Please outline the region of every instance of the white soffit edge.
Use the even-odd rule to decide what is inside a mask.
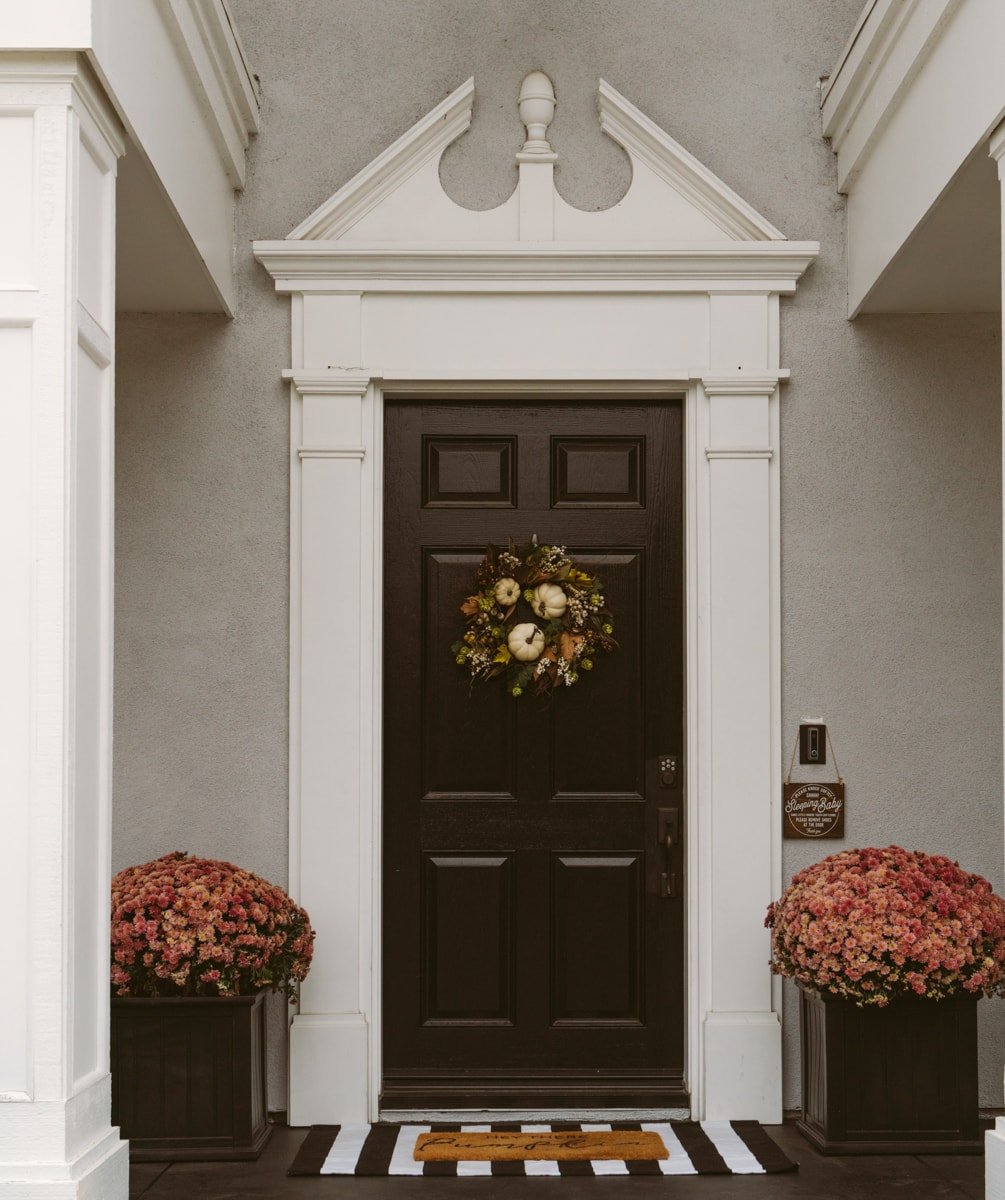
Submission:
[[[531,162],[521,157],[521,184],[510,198],[496,209],[476,213],[452,202],[439,182],[439,160],[444,150],[470,127],[474,94],[474,79],[467,80],[327,200],[289,234],[285,242],[256,242],[256,253],[266,266],[279,247],[293,243],[354,243],[355,252],[425,247],[447,243],[511,243],[529,240],[519,232],[525,166],[537,173],[546,164],[550,176],[554,153]],[[686,244],[690,250],[755,242],[770,254],[772,244],[784,243],[790,258],[798,249],[811,259],[818,251],[816,243],[787,243],[785,235],[603,79],[598,92],[600,127],[629,154],[633,170],[632,183],[624,197],[610,209],[594,212],[573,209],[552,187],[535,187],[533,203],[551,205],[550,233],[530,241],[614,247],[633,243],[638,246]]]

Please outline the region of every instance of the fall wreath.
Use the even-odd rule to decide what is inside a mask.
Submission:
[[[611,611],[607,607],[600,580],[576,564],[564,546],[528,544],[517,546],[511,540],[505,549],[490,545],[476,572],[475,589],[459,608],[466,618],[466,632],[452,647],[456,662],[470,673],[473,683],[503,676],[510,695],[517,697],[529,689],[540,695],[579,682],[582,673],[593,670],[596,654],[616,649]]]

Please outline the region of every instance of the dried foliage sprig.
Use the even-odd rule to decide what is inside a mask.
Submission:
[[[1005,994],[1005,900],[995,894],[986,878],[968,872],[946,857],[892,847],[848,850],[831,856],[797,874],[781,898],[769,906],[765,923],[772,930],[772,972],[793,978],[807,988],[848,998],[860,1005],[884,1006],[899,996],[920,996],[935,1000],[961,994],[984,995]]]
[[[539,696],[559,687],[572,686],[594,668],[597,655],[615,650],[613,614],[607,605],[600,580],[571,559],[565,547],[530,543],[518,546],[511,540],[505,549],[490,545],[476,573],[475,589],[459,608],[467,622],[462,639],[451,646],[456,662],[468,671],[473,681],[486,681],[503,675],[508,692],[516,698],[530,690]]]
[[[285,992],[293,999],[311,964],[314,936],[307,913],[279,887],[228,862],[193,857],[175,851],[158,859],[120,871],[112,880],[111,949],[111,980],[116,996],[245,996],[266,988]]]

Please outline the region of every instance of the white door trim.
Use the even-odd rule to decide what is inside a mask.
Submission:
[[[755,463],[766,476],[764,516],[770,553],[770,626],[765,632],[770,662],[770,776],[767,811],[770,851],[765,866],[770,882],[764,893],[776,892],[780,883],[780,828],[775,804],[781,779],[778,637],[778,483],[777,444],[779,371],[728,378],[616,378],[544,379],[516,374],[486,381],[374,374],[358,371],[290,372],[293,395],[291,437],[293,540],[291,583],[291,886],[306,902],[300,869],[303,839],[339,845],[337,829],[327,828],[322,814],[301,802],[301,732],[299,719],[305,688],[302,649],[304,465],[319,456],[329,472],[359,471],[358,559],[360,653],[357,697],[347,698],[358,715],[357,835],[358,893],[358,983],[359,1008],[354,1012],[306,1011],[295,1017],[291,1107],[294,1123],[378,1117],[381,1080],[381,810],[383,426],[384,398],[464,397],[476,403],[499,394],[598,397],[685,397],[685,551],[687,634],[687,1033],[686,1075],[696,1115],[710,1111],[751,1112],[749,1098],[716,1078],[720,1099],[709,1109],[705,1046],[745,1038],[748,1067],[758,1075],[762,1092],[780,1079],[776,991],[768,981],[768,997],[762,1010],[716,1010],[713,913],[716,896],[711,787],[713,726],[710,552],[714,463]],[[315,449],[304,429],[303,403],[308,397],[355,401],[359,406],[360,441]],[[766,406],[768,437],[763,445],[738,445],[735,437],[714,446],[710,408],[719,395]],[[338,1049],[339,1071],[320,1047],[327,1042]],[[351,1061],[361,1065],[365,1080],[345,1069]]]

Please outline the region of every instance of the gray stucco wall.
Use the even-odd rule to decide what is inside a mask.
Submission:
[[[788,740],[801,714],[822,714],[830,723],[849,794],[848,845],[898,843],[952,855],[1002,886],[1000,424],[998,316],[844,318],[844,202],[836,193],[833,155],[820,135],[817,78],[832,66],[858,15],[862,0],[635,0],[619,3],[579,0],[230,0],[243,41],[264,90],[263,131],[252,145],[236,240],[241,309],[235,322],[196,316],[122,315],[118,332],[115,866],[179,848],[229,858],[282,883],[287,873],[288,398],[278,376],[289,363],[289,305],[251,258],[250,241],[284,234],[471,73],[478,85],[473,128],[444,158],[441,176],[452,197],[473,208],[497,205],[516,185],[512,154],[523,138],[514,103],[523,74],[539,65],[555,80],[560,106],[550,134],[560,156],[556,182],[567,200],[586,209],[611,205],[628,185],[627,159],[598,131],[595,86],[602,75],[791,237],[820,240],[823,253],[782,311],[783,361],[794,373],[782,399],[784,730]],[[983,1003],[982,1101],[1000,1106],[1005,1040],[1004,1006]],[[786,1004],[786,1105],[798,1103],[796,1013]],[[785,876],[840,844],[785,846]],[[285,1108],[284,1050],[275,1037],[270,1103]]]

